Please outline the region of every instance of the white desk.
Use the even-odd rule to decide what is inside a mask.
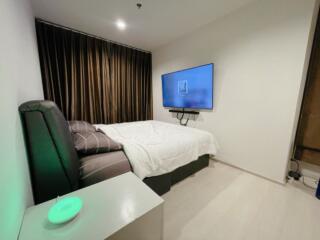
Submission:
[[[132,173],[126,173],[119,176],[76,191],[64,196],[79,196],[83,201],[83,208],[77,217],[68,223],[60,225],[54,225],[48,222],[47,215],[49,209],[56,200],[52,200],[29,208],[26,211],[23,221],[19,239],[22,240],[57,240],[61,239],[66,240],[78,239],[89,240],[100,240],[105,239],[116,240],[120,239],[141,240],[161,240],[163,232],[163,200],[151,190],[139,179]]]

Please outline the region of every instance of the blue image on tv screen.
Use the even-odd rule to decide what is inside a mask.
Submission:
[[[175,72],[162,75],[162,83],[163,103],[163,107],[189,108],[200,109],[213,109],[213,74],[214,64],[208,64],[201,66],[192,68]]]

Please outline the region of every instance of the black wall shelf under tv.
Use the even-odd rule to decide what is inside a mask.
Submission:
[[[173,113],[177,113],[192,114],[197,115],[200,113],[197,111],[188,110],[180,109],[171,109],[168,111]]]

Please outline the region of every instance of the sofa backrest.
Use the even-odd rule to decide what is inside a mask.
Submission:
[[[55,198],[75,190],[79,188],[79,161],[66,120],[56,104],[50,101],[30,101],[21,105],[19,108],[23,124],[28,154],[29,165],[31,176],[34,199],[36,204]]]

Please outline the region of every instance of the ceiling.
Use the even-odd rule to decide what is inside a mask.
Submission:
[[[153,50],[181,36],[217,19],[246,4],[254,0],[139,0],[37,0],[32,0],[35,16],[49,21],[118,42],[146,50]],[[116,29],[115,22],[119,19],[124,20],[127,24],[127,29],[122,31]],[[142,3],[142,7],[139,11],[136,6],[137,2]]]

